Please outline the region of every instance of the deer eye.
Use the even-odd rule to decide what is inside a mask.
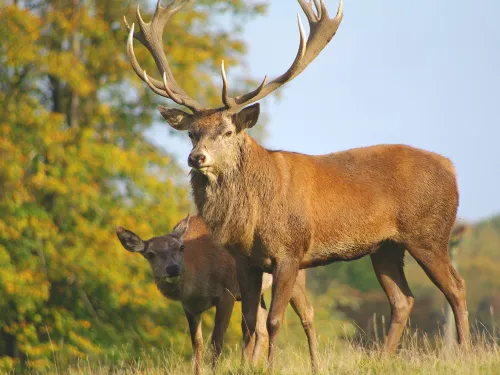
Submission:
[[[225,133],[225,137],[229,137],[232,136],[233,132],[230,130]]]
[[[189,139],[190,137],[192,139],[193,138],[193,134],[190,132],[188,132]]]
[[[148,252],[145,257],[147,258],[145,259],[151,260],[155,258],[156,256],[156,254],[152,252]]]
[[[181,245],[180,247],[180,251],[184,251],[185,247],[185,245]]]

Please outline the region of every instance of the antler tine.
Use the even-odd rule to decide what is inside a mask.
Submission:
[[[145,40],[143,34],[139,31],[140,32],[136,32],[132,31],[133,37],[139,41],[143,44],[145,43]],[[130,33],[131,29],[131,26],[129,26],[126,16],[123,16],[124,23],[126,27],[128,32]],[[132,24],[132,27],[134,27],[134,24]]]
[[[169,64],[162,47],[163,41],[162,34],[165,27],[172,16],[173,16],[187,4],[191,0],[176,0],[165,7],[161,7],[161,0],[158,0],[155,12],[153,15],[152,20],[148,23],[144,22],[140,13],[140,8],[137,4],[136,12],[143,40],[145,39],[145,43],[143,43],[153,56],[160,72],[166,72],[168,79],[179,93],[185,94],[185,92],[180,88],[171,72]],[[161,88],[161,82],[155,81],[160,84]]]
[[[143,73],[144,71],[138,62],[133,48],[133,38],[137,39],[141,44],[146,45],[147,42],[144,35],[141,30],[136,32],[130,29],[135,27],[135,24],[133,23],[131,28],[129,25],[127,20],[124,15],[124,22],[126,27],[129,32],[127,43],[127,50],[130,62],[135,72],[144,82],[148,83],[148,85],[153,84],[156,88],[161,90],[162,86],[162,82],[153,78],[148,75],[149,82],[145,81]],[[143,20],[139,11],[139,20]],[[168,97],[164,92],[162,96]]]
[[[157,94],[171,99],[178,104],[188,107],[194,112],[202,110],[202,106],[186,94],[186,93],[177,83],[171,72],[170,66],[164,51],[162,34],[171,17],[192,0],[175,0],[165,7],[162,7],[159,0],[158,1],[155,12],[150,22],[146,23],[142,18],[139,6],[137,6],[136,13],[140,31],[134,33],[134,23],[131,28],[124,17],[125,24],[129,32],[127,47],[128,56],[134,71]],[[134,53],[133,42],[134,38],[141,42],[148,50],[153,57],[159,71],[162,76],[163,81],[157,80],[147,75],[144,69],[141,68]]]
[[[167,77],[166,72],[164,72],[162,78],[165,92],[168,94],[173,101],[180,105],[186,106],[190,107],[189,106],[186,102],[185,97],[184,97],[173,92],[170,88]]]
[[[221,63],[221,74],[223,83],[222,94],[222,101],[225,106],[229,108],[235,105],[234,99],[229,96],[228,91],[228,83],[224,65],[224,60],[222,60]]]
[[[127,41],[127,52],[133,69],[136,74],[145,82],[143,74],[144,70],[143,70],[138,62],[134,52],[133,45],[133,38],[134,38],[140,41],[145,39],[144,38],[141,32],[134,33],[135,24],[133,23],[131,27],[128,24],[124,16],[125,23],[129,33]],[[162,82],[150,77],[149,77],[150,83],[152,84],[157,88],[162,88]]]
[[[164,72],[163,78],[164,90],[159,89],[153,85],[150,79],[145,70],[144,69],[143,75],[143,79],[148,85],[152,91],[159,95],[170,99],[180,105],[185,105],[185,104],[181,98],[180,98],[174,93],[170,90],[167,82],[166,81],[166,75]]]
[[[234,98],[231,98],[228,94],[228,82],[225,70],[224,64],[224,60],[222,60],[221,65],[221,74],[223,82],[222,95],[222,100],[225,106],[229,108],[229,107],[233,107],[236,104]],[[259,93],[265,85],[267,81],[267,76],[265,76],[263,80],[259,86],[254,91],[255,93]]]
[[[320,0],[311,0],[308,2],[298,0],[299,3],[307,18],[309,22],[316,22],[320,16],[320,7],[318,1]],[[313,3],[318,13],[318,17],[315,13],[313,7]]]
[[[152,79],[147,75],[146,70],[145,71],[144,69],[142,78],[144,82],[146,82],[152,91],[159,95],[173,100],[169,94],[165,91],[156,87],[151,81]]]
[[[324,14],[326,18],[327,16],[327,12],[326,7],[323,0],[314,0],[314,3],[318,14],[317,18],[320,19],[321,19]]]
[[[148,85],[152,91],[161,96],[169,98],[179,105],[187,106],[185,102],[182,97],[181,97],[170,90],[169,85],[167,81],[166,73],[164,71],[163,78],[163,90],[159,89],[153,85],[150,79],[145,70],[144,69],[143,75],[143,79]]]
[[[336,17],[334,19],[330,19],[325,5],[323,0],[311,0],[307,2],[303,0],[298,1],[306,16],[310,27],[310,34],[306,41],[305,33],[299,15],[298,18],[298,24],[300,39],[299,48],[292,64],[285,73],[266,84],[266,78],[258,88],[249,93],[232,98],[228,96],[228,89],[227,80],[223,66],[221,70],[223,82],[223,101],[226,108],[232,112],[237,112],[243,107],[259,100],[268,95],[275,90],[298,75],[315,59],[336,33],[343,17],[343,5],[342,0],[339,0],[339,4]],[[316,9],[316,14],[313,9],[313,4]]]

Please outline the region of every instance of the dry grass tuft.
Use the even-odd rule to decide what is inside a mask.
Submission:
[[[475,335],[470,351],[466,351],[456,346],[448,349],[440,336],[431,344],[430,340],[406,333],[402,341],[401,349],[395,356],[383,356],[376,345],[371,348],[364,347],[351,341],[339,340],[333,341],[321,348],[319,367],[319,374],[405,374],[422,374],[479,375],[500,373],[500,346],[485,335]],[[79,360],[64,370],[55,367],[47,369],[47,374],[94,375],[106,375],[110,374],[121,375],[143,374],[154,375],[167,374],[178,375],[191,373],[191,366],[184,353],[179,354],[172,351],[156,351],[144,355],[135,362],[99,360]],[[310,374],[310,364],[306,347],[286,347],[282,345],[277,362],[277,374]],[[234,374],[253,375],[266,373],[265,364],[256,369],[241,366],[240,353],[238,347],[225,352],[221,359],[217,373],[230,375]],[[211,373],[207,352],[204,371],[207,375]]]

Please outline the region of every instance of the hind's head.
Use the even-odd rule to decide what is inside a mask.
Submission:
[[[161,236],[152,238],[148,240],[143,240],[133,232],[118,226],[116,231],[118,238],[125,249],[131,252],[139,253],[148,261],[155,279],[172,283],[179,281],[184,271],[184,246],[183,238],[189,228],[189,215],[177,224],[171,233]]]

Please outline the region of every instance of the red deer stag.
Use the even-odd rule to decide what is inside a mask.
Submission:
[[[193,146],[187,163],[192,167],[191,178],[192,191],[197,208],[216,240],[235,256],[242,299],[242,308],[249,329],[243,333],[245,343],[249,343],[255,327],[263,271],[273,273],[272,299],[267,324],[270,337],[269,356],[272,367],[278,331],[299,269],[328,264],[337,261],[347,261],[370,255],[376,275],[389,300],[392,313],[385,350],[391,353],[395,350],[413,305],[414,300],[403,272],[403,258],[406,250],[413,256],[445,296],[453,308],[460,343],[469,343],[469,330],[464,280],[451,265],[447,245],[458,207],[458,191],[454,167],[448,159],[437,154],[404,145],[378,145],[318,156],[264,149],[244,131],[256,124],[260,112],[258,101],[301,73],[335,35],[343,15],[341,1],[335,18],[330,19],[323,0],[298,1],[309,23],[310,33],[307,40],[299,18],[300,45],[291,67],[282,75],[269,82],[265,79],[259,87],[245,95],[230,97],[223,64],[221,71],[223,83],[221,108],[207,109],[188,96],[174,80],[162,48],[162,30],[168,20],[185,3],[176,1],[166,8],[158,7],[151,24],[145,24],[139,17],[140,33],[135,35],[131,27],[127,47],[133,68],[154,92],[190,109],[191,113],[159,106],[160,112],[173,129],[189,131]],[[156,62],[163,81],[152,79],[140,67],[133,53],[133,36],[146,45]]]
[[[129,230],[117,227],[117,236],[125,249],[142,255],[148,260],[158,289],[167,298],[181,302],[189,325],[193,352],[194,374],[201,374],[203,343],[200,317],[203,312],[215,306],[216,310],[215,323],[212,335],[212,367],[215,368],[222,349],[224,335],[228,327],[235,300],[241,300],[236,275],[235,259],[224,249],[215,243],[208,233],[203,220],[197,216],[192,217],[188,216],[177,224],[170,234],[149,239],[145,241]],[[301,320],[308,339],[313,368],[316,368],[316,340],[313,321],[313,309],[305,296],[305,270],[301,270],[295,284],[290,303]],[[264,300],[262,296],[258,314],[255,342],[252,351],[253,362],[257,362],[268,341],[266,322],[267,312]],[[272,275],[264,274],[263,291],[271,286]]]

